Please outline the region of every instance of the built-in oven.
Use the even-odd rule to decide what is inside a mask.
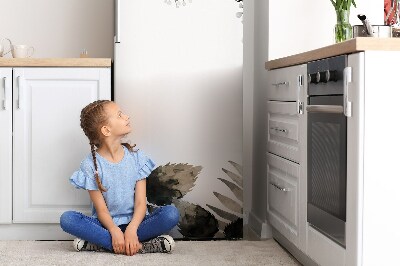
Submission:
[[[306,111],[307,117],[307,221],[311,226],[345,248],[346,201],[347,163],[347,119],[344,113],[346,106],[344,91],[344,72],[347,62],[347,56],[340,56],[311,62],[307,65],[308,76],[308,93]]]

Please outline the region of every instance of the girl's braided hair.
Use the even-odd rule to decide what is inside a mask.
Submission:
[[[96,158],[96,148],[99,148],[101,145],[101,137],[100,133],[101,131],[101,127],[106,123],[108,118],[105,111],[104,106],[113,101],[107,100],[98,100],[89,104],[82,109],[80,117],[80,125],[84,132],[87,137],[88,137],[95,169],[95,174],[94,172],[96,182],[100,191],[103,192],[107,191],[105,187],[101,183],[98,173],[98,168]],[[122,143],[122,145],[126,147],[131,153],[136,145],[134,144],[133,146],[128,143]]]

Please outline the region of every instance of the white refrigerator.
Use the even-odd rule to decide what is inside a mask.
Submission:
[[[242,135],[242,87],[243,35],[241,19],[236,17],[236,12],[240,11],[236,0],[194,0],[176,8],[175,4],[169,5],[163,0],[115,0],[114,99],[131,118],[132,133],[126,138],[155,160],[157,167],[147,181],[148,203],[153,207],[171,204],[177,206],[180,212],[180,223],[171,233],[174,237],[194,239],[221,238],[241,238],[243,218]]]

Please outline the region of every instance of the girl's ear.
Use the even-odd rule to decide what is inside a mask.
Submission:
[[[110,136],[111,134],[110,128],[107,126],[102,126],[101,129],[101,133],[105,136]]]

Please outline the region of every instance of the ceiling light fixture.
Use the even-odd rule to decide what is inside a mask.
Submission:
[[[186,4],[187,1],[190,3],[193,1],[191,0],[187,0],[188,1],[183,0],[164,0],[164,1],[166,4],[171,5],[172,3],[172,1],[174,1],[177,9],[178,8],[182,5],[182,6],[186,6],[187,2]]]

